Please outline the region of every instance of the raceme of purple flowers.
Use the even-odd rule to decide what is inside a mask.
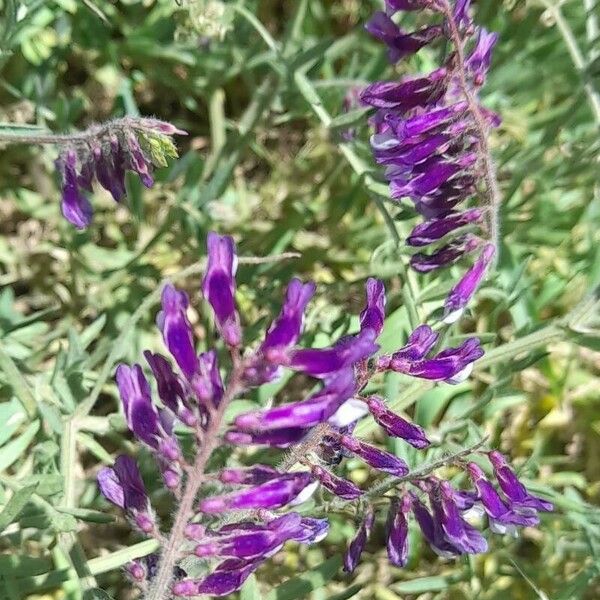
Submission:
[[[449,45],[450,51],[443,64],[428,74],[405,77],[397,81],[380,81],[367,86],[361,93],[361,103],[377,109],[371,120],[374,131],[370,141],[376,162],[383,166],[393,200],[410,199],[423,219],[409,234],[406,243],[417,251],[411,258],[412,267],[423,274],[452,264],[469,255],[479,254],[474,264],[450,293],[445,305],[445,321],[452,322],[459,318],[484,276],[495,255],[494,209],[489,200],[494,184],[482,164],[491,161],[487,151],[486,132],[500,124],[500,116],[478,104],[478,91],[485,81],[497,35],[474,25],[469,13],[469,0],[458,0],[451,5],[449,0],[386,0],[387,12],[377,12],[366,26],[367,31],[387,45],[389,60],[395,63],[436,42]],[[404,31],[397,23],[397,12],[425,11],[439,22],[412,32]],[[475,198],[488,199],[476,202]]]
[[[187,134],[169,123],[151,118],[140,118],[126,117],[101,125],[93,126],[82,133],[71,136],[63,136],[66,141],[61,143],[61,152],[55,164],[61,178],[62,196],[62,212],[65,218],[79,229],[84,229],[92,222],[93,210],[85,192],[92,192],[94,179],[111,194],[115,201],[119,202],[126,196],[125,179],[126,170],[137,174],[145,187],[151,187],[154,182],[152,173],[155,167],[163,167],[167,165],[167,158],[177,156],[177,150],[171,138],[174,134],[183,135]]]
[[[246,578],[288,541],[312,545],[327,535],[329,521],[300,514],[293,508],[308,499],[318,488],[342,502],[368,501],[370,493],[334,471],[343,457],[355,457],[379,473],[399,479],[386,495],[390,500],[388,551],[393,565],[406,564],[407,524],[411,512],[433,550],[445,556],[486,551],[483,535],[466,520],[465,511],[481,505],[493,531],[508,531],[517,526],[537,524],[537,510],[551,510],[551,504],[528,493],[500,453],[490,453],[499,491],[475,463],[465,465],[472,482],[472,490],[461,491],[430,473],[412,478],[410,468],[402,459],[352,434],[358,419],[369,413],[387,435],[398,438],[420,450],[431,445],[423,429],[392,411],[384,398],[362,394],[367,382],[378,373],[390,370],[429,380],[452,383],[462,380],[483,351],[474,337],[455,348],[437,349],[438,334],[425,324],[414,330],[403,347],[388,355],[380,355],[377,340],[384,326],[386,293],[382,281],[368,279],[359,330],[322,349],[301,346],[305,312],[316,287],[293,278],[287,288],[281,310],[254,349],[244,349],[244,325],[235,300],[237,255],[232,238],[208,233],[208,260],[201,288],[214,313],[215,326],[224,348],[197,353],[193,328],[188,318],[189,297],[169,283],[162,290],[162,308],[156,320],[170,357],[145,351],[148,369],[138,364],[118,366],[116,377],[127,425],[139,442],[154,456],[163,480],[181,514],[170,534],[162,531],[134,458],[123,456],[97,474],[102,495],[123,510],[133,526],[144,535],[162,540],[163,555],[129,563],[127,574],[142,587],[152,589],[154,574],[162,572],[174,595],[186,597],[204,594],[222,597],[240,588]],[[311,377],[315,388],[303,399],[239,414],[228,427],[224,419],[227,405],[252,388],[277,380],[288,369]],[[290,448],[296,462],[293,468],[278,467],[278,452],[273,450],[273,464],[248,464],[247,446]],[[344,560],[347,571],[354,569],[378,514],[369,508]],[[216,446],[230,446],[234,463],[204,469]],[[195,440],[191,452],[182,441],[182,436]],[[191,559],[197,562],[193,575],[186,574]],[[147,375],[151,374],[156,390],[154,394]]]

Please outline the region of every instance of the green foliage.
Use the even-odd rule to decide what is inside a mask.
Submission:
[[[164,136],[145,137],[144,148],[161,168],[153,190],[129,181],[128,207],[116,206],[106,193],[96,191],[97,214],[90,230],[76,233],[61,217],[51,147],[0,146],[0,532],[0,598],[19,599],[46,592],[70,599],[126,598],[121,568],[130,560],[156,551],[156,542],[136,539],[98,495],[94,481],[97,470],[120,452],[134,450],[119,411],[112,376],[119,360],[138,360],[142,349],[161,347],[154,320],[162,283],[170,278],[191,293],[195,328],[202,345],[211,340],[212,329],[198,297],[204,239],[209,227],[236,235],[242,256],[266,256],[295,251],[298,259],[240,266],[238,301],[248,322],[262,322],[280,305],[282,283],[295,274],[319,282],[319,292],[308,317],[309,342],[325,345],[357,324],[347,316],[360,310],[364,277],[382,276],[389,291],[383,350],[399,347],[413,325],[434,317],[452,281],[440,275],[417,277],[406,269],[408,249],[396,243],[414,222],[410,208],[392,206],[370,158],[364,109],[343,112],[344,93],[374,79],[394,76],[381,48],[361,31],[378,2],[249,0],[223,3],[210,0],[126,2],[3,0],[0,24],[0,132],[28,135],[79,128],[114,117],[141,114],[167,120],[190,133],[176,150]],[[593,98],[599,95],[597,5],[592,2],[539,3],[477,2],[477,19],[501,34],[484,102],[502,114],[503,124],[492,140],[503,191],[501,261],[466,321],[449,332],[448,342],[457,342],[468,333],[479,333],[488,351],[471,380],[456,387],[434,386],[392,374],[373,388],[420,423],[441,443],[425,454],[392,447],[416,468],[489,435],[489,443],[511,453],[534,489],[545,492],[560,509],[520,539],[494,538],[490,554],[468,561],[440,562],[413,535],[410,563],[403,571],[382,565],[382,531],[378,531],[354,579],[340,573],[340,549],[352,532],[352,514],[333,515],[330,536],[317,548],[290,547],[276,565],[266,564],[238,595],[243,600],[376,598],[589,599],[599,597],[600,543],[600,418],[597,303],[579,301],[600,282],[598,127]],[[159,512],[165,507],[156,472],[142,452],[143,472]],[[265,403],[273,390],[262,390],[232,406],[232,413]],[[368,486],[367,472],[351,461],[345,475]],[[407,73],[435,61],[426,53],[398,70]],[[358,434],[376,437],[372,421],[364,420]],[[584,69],[573,60],[573,39],[585,60]],[[355,128],[355,141],[343,142],[343,132]],[[260,328],[245,332],[258,341]]]

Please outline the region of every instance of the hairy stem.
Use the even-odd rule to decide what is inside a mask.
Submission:
[[[209,425],[202,438],[202,444],[196,456],[194,463],[187,471],[187,477],[183,492],[168,539],[161,553],[157,573],[151,582],[149,590],[145,596],[145,600],[161,600],[171,597],[169,589],[173,579],[173,573],[181,547],[184,542],[184,533],[186,525],[193,515],[193,506],[199,490],[205,479],[205,467],[218,441],[224,413],[229,403],[238,394],[242,387],[241,381],[244,369],[244,364],[234,357],[234,368],[220,404],[211,414]]]
[[[457,72],[459,79],[459,86],[466,101],[474,122],[480,161],[483,171],[483,178],[485,186],[484,197],[486,205],[486,222],[491,242],[496,246],[496,258],[499,251],[500,233],[499,214],[501,202],[501,195],[497,181],[496,170],[491,154],[488,142],[489,128],[481,111],[478,101],[469,86],[465,65],[464,41],[460,33],[454,17],[452,8],[448,0],[442,0],[441,5],[449,27],[450,37],[455,48],[457,59]]]

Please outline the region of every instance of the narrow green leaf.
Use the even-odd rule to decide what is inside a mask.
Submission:
[[[21,401],[25,409],[30,416],[34,416],[37,411],[37,404],[27,382],[8,353],[4,350],[2,342],[0,340],[0,368],[4,373],[6,380],[13,389],[14,393]]]
[[[159,548],[159,542],[156,540],[147,540],[107,555],[95,558],[88,561],[88,567],[91,574],[96,575],[114,570],[121,567],[132,560],[145,556],[154,552]]]
[[[35,483],[34,485],[26,486],[15,492],[0,514],[0,533],[9,525],[12,523],[26,505],[37,486]]]
[[[253,574],[248,577],[240,591],[240,600],[262,600],[262,599],[256,578],[254,574]]]
[[[0,472],[5,470],[21,457],[26,451],[40,428],[40,423],[36,420],[28,426],[26,430],[19,436],[4,446],[0,450]]]

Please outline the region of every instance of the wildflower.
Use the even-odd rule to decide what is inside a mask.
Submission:
[[[351,573],[355,570],[375,522],[375,515],[373,510],[369,507],[366,511],[360,526],[355,537],[349,545],[344,557],[344,571]]]
[[[60,144],[60,153],[55,165],[61,179],[62,197],[62,212],[65,218],[80,230],[88,227],[92,219],[92,206],[82,190],[93,191],[93,178],[111,194],[115,201],[119,202],[126,196],[125,177],[126,170],[135,172],[146,187],[152,187],[154,181],[152,174],[155,167],[167,166],[167,158],[177,156],[177,150],[171,138],[175,135],[185,135],[186,133],[165,122],[150,118],[125,117],[100,125],[95,125],[80,134],[56,136],[56,143]]]

